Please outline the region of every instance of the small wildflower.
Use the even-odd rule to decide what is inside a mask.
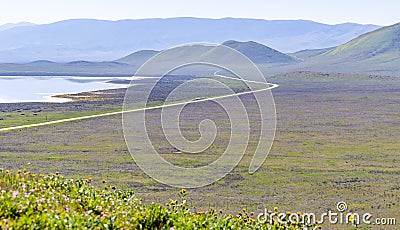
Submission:
[[[12,194],[12,197],[15,198],[18,196],[19,192],[18,191],[14,191]]]
[[[5,173],[8,174],[11,172],[8,170],[6,170]]]
[[[17,173],[20,174],[22,173],[22,170],[18,170]]]
[[[278,209],[278,207],[274,207],[274,208],[275,213]]]
[[[185,189],[181,189],[180,192],[181,194],[185,194],[186,192],[186,190]]]
[[[57,176],[61,174],[58,172],[56,172],[55,175],[57,175]]]
[[[114,191],[116,188],[116,186],[111,186],[111,187]]]
[[[107,182],[104,178],[102,181],[102,183],[106,183]]]

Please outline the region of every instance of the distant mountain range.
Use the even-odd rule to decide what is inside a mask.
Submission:
[[[330,25],[304,20],[272,20],[228,18],[218,19],[186,18],[171,18],[169,19],[149,19],[110,21],[87,19],[78,19],[62,21],[44,25],[20,24],[12,25],[8,24],[0,27],[0,63],[23,62],[29,62],[37,60],[47,60],[61,62],[65,62],[77,60],[96,61],[114,60],[139,50],[147,49],[152,50],[161,50],[184,43],[199,42],[210,42],[219,44],[227,40],[248,41],[253,41],[283,52],[293,52],[305,49],[315,49],[338,46],[358,36],[381,27],[374,25],[364,25],[349,23],[334,25]]]
[[[27,22],[22,22],[18,23],[9,23],[2,25],[0,25],[0,31],[2,31],[14,28],[26,26],[31,26],[35,25],[35,24]]]
[[[350,73],[364,73],[386,75],[400,76],[400,23],[390,26],[384,27],[362,35],[336,47],[317,49],[308,49],[288,54],[283,53],[279,51],[254,41],[248,41],[244,42],[229,40],[222,43],[224,45],[232,48],[238,50],[259,66],[260,69],[268,76],[295,71],[314,71]],[[60,63],[43,60],[22,64],[0,64],[0,74],[5,75],[21,75],[26,74],[37,75],[132,75],[144,63],[150,58],[161,51],[151,50],[141,50],[120,58],[110,61],[95,62],[89,61],[76,61]],[[185,48],[177,50],[170,59],[186,58],[202,56],[207,57],[212,57],[224,55],[212,48],[193,45]]]
[[[84,75],[88,76],[95,75],[131,75],[150,58],[162,51],[146,50],[141,50],[114,61],[102,62],[79,61],[75,61],[63,63],[44,60],[39,60],[27,63],[6,63],[0,64],[0,75]],[[253,41],[243,42],[230,40],[221,44],[238,51],[249,58],[253,63],[261,65],[285,65],[294,64],[301,60],[293,56],[288,55]],[[178,49],[174,53],[170,53],[166,62],[182,59],[186,60],[195,59],[200,56],[206,60],[217,60],[225,55],[222,51],[214,46],[193,45]]]

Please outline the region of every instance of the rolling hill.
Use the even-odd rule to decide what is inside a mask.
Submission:
[[[294,53],[291,53],[290,55],[302,60],[306,60],[310,58],[314,57],[332,50],[336,48],[337,47],[330,47],[332,48],[314,49],[309,49],[298,51]]]
[[[394,61],[400,58],[400,23],[394,25],[382,28],[372,32],[363,35],[359,37],[354,39],[349,42],[339,46],[338,47],[323,54],[320,56],[336,59],[342,60],[361,61],[363,62],[371,60],[383,62]]]
[[[400,76],[400,23],[394,25],[388,26],[360,36],[346,43],[328,51],[313,57],[300,65],[310,70],[326,70],[338,72],[349,72],[368,73]]]
[[[0,26],[0,31],[2,31],[14,28],[26,26],[31,26],[35,25],[35,24],[27,22],[21,22],[17,23],[9,23],[1,25]]]
[[[141,50],[121,58],[114,61],[95,62],[85,61],[75,61],[63,63],[44,60],[40,60],[27,63],[6,63],[0,64],[0,75],[7,75],[88,75],[130,75],[134,74],[136,70],[150,58],[154,55],[161,51],[147,50]],[[255,63],[260,65],[264,64],[287,65],[297,63],[299,60],[293,57],[253,41],[241,42],[231,40],[223,43],[222,44],[238,51],[242,53]],[[190,45],[178,49],[174,49],[166,60],[160,60],[167,62],[181,59],[185,60],[196,59],[200,57],[206,60],[210,60],[222,58],[228,59],[230,54],[221,53],[221,49],[214,46]],[[226,58],[224,55],[228,55]]]
[[[237,50],[242,53],[259,66],[266,76],[270,76],[295,71],[313,71],[328,72],[351,73],[363,73],[385,75],[400,76],[400,23],[390,26],[384,27],[362,35],[348,42],[336,47],[319,49],[308,49],[289,54],[285,54],[281,52],[254,41],[243,42],[231,40],[226,41],[221,44]],[[141,50],[114,61],[104,61],[100,62],[86,61],[59,62],[43,61],[36,61],[24,64],[0,64],[0,74],[26,74],[39,75],[43,74],[50,75],[55,74],[60,75],[64,74],[81,75],[131,75],[146,61],[151,57],[159,52],[154,50]],[[191,58],[196,59],[199,55],[203,58],[208,60],[226,55],[211,46],[205,46],[191,45],[174,51],[166,62],[181,59],[190,60]]]
[[[159,52],[160,51],[150,50],[140,50],[122,58],[116,60],[116,62],[124,63],[136,66],[139,66],[143,64],[150,58]]]
[[[276,50],[266,46],[253,41],[241,42],[231,40],[221,43],[226,46],[236,50],[240,52],[249,58],[253,62],[257,64],[264,63],[280,63],[284,64],[297,62],[298,60],[292,56],[282,53]]]
[[[259,43],[252,41],[242,42],[231,40],[225,42],[223,42],[222,45],[229,47],[238,51],[249,58],[253,62],[257,64],[276,63],[281,64],[285,64],[294,63],[298,61],[295,57],[282,53],[276,50]],[[213,47],[199,46],[187,46],[177,50],[175,54],[172,54],[177,58],[188,58],[198,56],[202,56],[209,59],[213,58],[217,58],[218,55],[223,55],[225,54],[214,53],[219,51],[212,48]],[[115,60],[118,62],[129,64],[138,67],[154,55],[158,53],[158,51],[150,50],[142,50],[133,53],[125,57]]]
[[[114,60],[140,50],[147,49],[160,50],[185,43],[200,42],[210,42],[219,44],[228,40],[246,41],[250,40],[267,45],[282,52],[292,52],[304,49],[312,49],[337,46],[367,32],[377,29],[380,26],[370,25],[362,25],[349,23],[334,25],[330,25],[304,20],[272,20],[228,18],[218,19],[188,18],[170,18],[168,19],[149,19],[110,21],[89,19],[81,19],[67,20],[44,25],[22,26],[0,31],[0,63],[20,62],[29,62],[43,59],[52,61],[65,62],[77,60],[98,61]]]

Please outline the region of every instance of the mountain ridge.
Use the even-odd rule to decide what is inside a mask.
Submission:
[[[36,24],[28,22],[19,22],[17,23],[8,23],[1,25],[0,26],[0,31],[8,30],[11,29],[19,27],[28,26],[32,26],[36,25]]]
[[[105,20],[83,19],[72,19],[48,24],[23,27],[18,27],[0,32],[0,62],[27,62],[43,59],[60,62],[77,60],[100,61],[114,60],[132,53],[136,51],[145,49],[160,50],[186,43],[203,42],[219,43],[229,40],[245,41],[252,40],[282,52],[295,51],[308,48],[321,48],[339,45],[359,35],[373,30],[380,27],[375,25],[345,24],[331,25],[305,20],[274,20],[229,18],[215,19],[193,18],[168,18],[166,19],[146,19],[109,21]]]
[[[243,53],[251,60],[259,66],[266,76],[296,71],[312,71],[346,73],[361,73],[381,75],[396,75],[400,76],[400,22],[362,35],[336,47],[304,50],[293,53],[285,54],[262,44],[252,41],[245,42],[228,40],[222,43]],[[107,74],[132,74],[145,62],[151,57],[161,51],[149,50],[143,50],[129,54],[124,57],[110,61],[95,62],[81,61],[74,61],[66,63],[54,63],[47,61],[40,61],[24,65],[14,64],[0,64],[1,73],[14,73],[23,71],[32,72],[39,72],[54,73],[51,71],[67,73],[71,71],[77,74],[81,73],[90,74],[96,73]],[[203,47],[189,46],[185,49],[180,49],[173,53],[172,59],[176,58],[195,57],[198,55],[205,55],[202,59],[219,57],[226,54],[214,52],[212,48]]]

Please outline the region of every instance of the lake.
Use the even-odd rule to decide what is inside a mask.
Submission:
[[[100,90],[120,88],[126,87],[127,85],[107,83],[108,81],[120,79],[127,80],[131,80],[133,77],[89,77],[55,76],[0,76],[0,103],[9,103],[32,102],[58,102],[60,103],[69,101],[67,99],[51,97],[55,95],[75,93]]]

